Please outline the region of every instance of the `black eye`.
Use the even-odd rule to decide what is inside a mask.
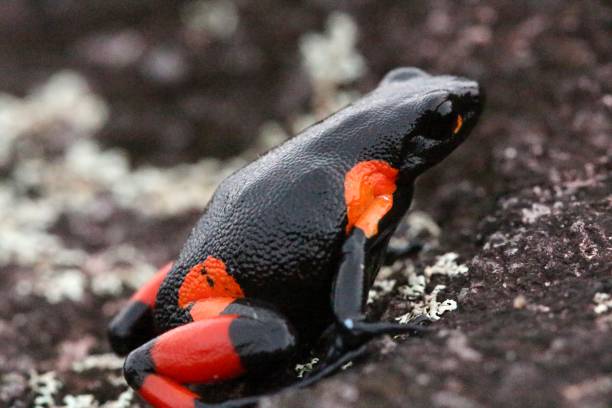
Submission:
[[[429,128],[430,132],[430,138],[438,140],[442,140],[447,139],[459,132],[463,124],[463,117],[459,114],[453,111],[453,105],[451,101],[447,100],[438,106],[434,112],[432,112],[430,124]]]

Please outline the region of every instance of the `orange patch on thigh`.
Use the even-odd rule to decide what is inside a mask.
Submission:
[[[194,266],[189,271],[179,289],[179,294],[178,305],[183,308],[192,302],[207,298],[216,297],[243,298],[244,294],[240,286],[231,275],[228,274],[224,262],[212,256],[208,256],[205,261]]]
[[[379,160],[359,162],[345,175],[344,192],[348,221],[346,229],[347,234],[355,227],[360,228],[368,238],[378,234],[378,223],[393,206],[393,194],[396,189],[396,182],[398,171],[386,162]]]

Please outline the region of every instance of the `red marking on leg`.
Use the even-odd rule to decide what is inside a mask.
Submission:
[[[194,321],[197,321],[219,316],[225,309],[225,308],[236,299],[227,297],[225,298],[210,298],[201,300],[196,302],[190,310],[190,313]]]
[[[241,288],[231,275],[228,274],[224,262],[211,256],[208,256],[205,261],[194,266],[189,271],[179,289],[179,294],[178,305],[182,308],[193,302],[207,298],[220,297],[243,298],[244,294]]]
[[[396,181],[399,171],[383,161],[377,160],[359,162],[346,174],[344,184],[344,192],[348,221],[346,229],[347,235],[355,227],[361,228],[368,238],[378,234],[378,223],[393,206],[393,194],[396,189]]]
[[[151,356],[155,369],[158,374],[172,378],[182,383],[204,383],[229,379],[237,377],[245,372],[238,355],[231,341],[229,334],[230,323],[237,317],[233,315],[223,315],[217,317],[187,324],[176,328],[163,334],[156,339],[151,349]]]
[[[136,292],[135,292],[130,299],[132,301],[139,301],[147,305],[152,308],[154,307],[158,291],[163,281],[168,274],[172,268],[173,263],[169,262],[161,268],[159,270],[149,281]]]
[[[185,387],[167,378],[154,374],[150,374],[145,379],[143,384],[138,392],[143,398],[157,408],[193,408],[195,405],[195,399],[197,399],[197,395]]]

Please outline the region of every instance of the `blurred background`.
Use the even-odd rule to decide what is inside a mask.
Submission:
[[[451,301],[440,335],[403,345],[390,361],[373,357],[362,374],[359,368],[307,392],[309,405],[297,394],[267,401],[268,406],[404,406],[472,407],[485,406],[611,406],[612,400],[610,341],[610,240],[612,195],[610,177],[612,114],[612,9],[608,1],[380,1],[252,1],[240,0],[140,1],[13,0],[0,2],[0,376],[0,406],[140,407],[120,376],[121,359],[109,354],[104,327],[128,294],[175,254],[219,181],[244,164],[373,88],[387,71],[398,66],[417,66],[432,73],[462,75],[480,81],[488,93],[486,112],[468,142],[420,181],[412,218],[400,230],[399,237],[425,236],[430,244],[421,258],[388,271],[374,293],[378,312],[390,320],[428,305],[437,282],[428,278],[418,296],[412,298],[396,288],[405,287],[428,266],[467,271],[434,292]],[[385,352],[396,347],[389,339],[378,347]]]

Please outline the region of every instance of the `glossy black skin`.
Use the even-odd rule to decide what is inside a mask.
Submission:
[[[383,160],[400,170],[393,208],[379,224],[379,234],[367,242],[365,253],[366,286],[362,289],[362,302],[382,263],[390,237],[410,205],[415,178],[429,167],[443,159],[463,141],[477,120],[483,104],[482,93],[477,82],[452,76],[431,76],[415,68],[400,68],[389,73],[376,89],[348,107],[320,122],[233,174],[221,183],[189,237],[171,271],[159,290],[155,311],[155,323],[160,332],[190,321],[188,312],[177,307],[179,286],[191,267],[213,256],[225,261],[228,271],[243,289],[246,297],[268,302],[280,310],[296,328],[301,339],[308,340],[318,336],[333,319],[331,295],[333,282],[342,258],[341,249],[346,240],[347,211],[344,199],[344,179],[347,172],[361,160]],[[452,133],[452,119],[457,112],[463,116],[463,126],[457,134]]]

